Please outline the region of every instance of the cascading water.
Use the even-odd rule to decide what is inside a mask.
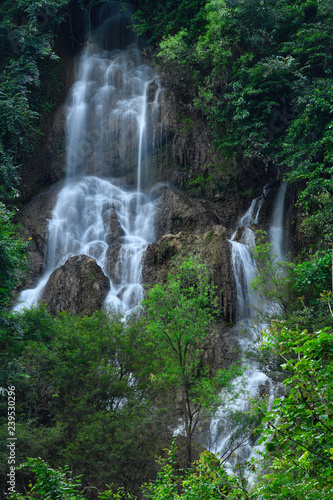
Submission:
[[[284,261],[287,251],[286,242],[285,234],[286,235],[284,219],[284,213],[285,215],[284,207],[286,195],[287,187],[287,183],[282,183],[275,200],[273,211],[272,222],[268,234],[269,240],[273,245],[273,253],[277,255],[276,260],[279,261]]]
[[[251,309],[258,302],[255,295],[248,287],[257,274],[256,263],[250,251],[255,242],[255,235],[250,226],[258,223],[259,214],[269,189],[266,185],[262,195],[254,200],[246,213],[239,221],[236,230],[229,241],[232,246],[232,261],[237,293],[237,320],[238,330],[242,329],[243,324],[249,334],[239,339],[242,355],[252,340],[250,323]],[[213,451],[218,453],[222,458],[228,456],[232,450],[236,453],[227,461],[231,468],[235,463],[247,461],[257,451],[250,439],[239,433],[239,429],[233,423],[227,431],[224,424],[220,430],[220,423],[225,424],[227,416],[223,412],[211,423],[211,433],[214,437]],[[244,372],[245,390],[245,396],[240,396],[233,404],[232,413],[240,413],[248,411],[248,397],[256,397],[261,392],[265,392],[269,397],[269,405],[274,401],[274,389],[267,376],[253,364]],[[283,230],[284,212],[284,205],[286,189],[286,184],[282,184],[277,194],[273,210],[272,223],[269,232],[269,239],[273,246],[273,250],[278,256],[279,261],[284,259],[284,234]]]
[[[229,241],[232,246],[232,264],[236,283],[237,301],[237,321],[245,320],[249,319],[251,312],[251,308],[254,304],[256,299],[254,294],[250,289],[250,284],[256,275],[257,271],[256,264],[251,253],[251,248],[255,243],[255,236],[251,226],[258,223],[259,215],[269,189],[266,185],[263,190],[263,194],[259,197],[254,199],[246,213],[240,219],[237,226],[237,230],[233,234]]]
[[[161,90],[158,80],[152,68],[141,63],[140,53],[132,32],[129,28],[130,16],[119,2],[111,2],[101,8],[99,14],[99,27],[92,31],[77,64],[77,79],[71,91],[68,103],[66,161],[66,184],[59,194],[50,220],[46,269],[44,275],[35,289],[22,292],[16,310],[36,304],[51,273],[74,255],[84,254],[93,257],[110,279],[111,289],[105,301],[127,312],[138,305],[143,297],[143,289],[140,283],[142,255],[147,244],[154,240],[153,223],[154,205],[148,196],[141,191],[143,169],[147,167],[144,160],[148,149],[154,146],[158,132],[155,126],[159,95]],[[126,189],[125,178],[136,181],[136,189],[132,191]],[[149,87],[153,88],[153,98],[147,96]],[[109,178],[118,177],[117,182]]]

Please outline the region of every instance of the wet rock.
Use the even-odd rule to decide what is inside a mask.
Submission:
[[[113,244],[116,240],[124,235],[124,231],[120,224],[118,219],[117,214],[113,208],[104,212],[103,217],[103,221],[106,233],[107,232],[106,241],[109,245]]]
[[[234,238],[234,241],[243,243],[244,233],[246,228],[243,226],[241,226],[237,228],[236,234]]]
[[[266,397],[270,395],[270,385],[269,380],[266,380],[264,384],[260,384],[258,388],[259,390],[259,396],[262,398]]]
[[[146,95],[147,103],[150,103],[154,101],[156,97],[156,93],[158,89],[158,85],[156,81],[154,80],[149,84],[147,88]]]
[[[54,271],[51,275],[43,292],[41,302],[46,303],[51,314],[56,314],[63,311],[71,311],[80,315],[90,315],[102,308],[103,303],[110,288],[110,282],[96,262],[93,258],[84,255],[81,255],[69,258],[65,264]]]
[[[223,322],[219,323],[216,323],[211,326],[210,331],[204,342],[205,359],[206,359],[210,367],[215,370],[229,368],[234,363],[240,359],[240,350],[238,340],[238,332],[237,327],[232,327],[228,326]]]
[[[41,186],[50,185],[60,180],[64,177],[65,169],[65,145],[66,141],[65,136],[67,107],[63,104],[58,107],[50,116],[44,130],[46,138],[45,142],[36,153],[36,158],[33,164],[29,163],[23,165],[21,174],[22,178],[23,197],[25,200],[30,198],[41,190]]]
[[[121,280],[122,262],[118,262],[120,250],[121,250],[121,243],[114,243],[108,247],[106,254],[106,261],[107,259],[106,267],[106,271],[111,279],[114,286],[120,285]]]
[[[237,230],[235,235],[234,240],[235,241],[248,246],[253,247],[255,246],[255,234],[253,230],[251,228],[243,226],[240,226]],[[251,225],[254,226],[256,225]]]

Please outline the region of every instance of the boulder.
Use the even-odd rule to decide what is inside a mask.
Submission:
[[[110,283],[100,267],[94,259],[85,255],[79,255],[68,259],[65,264],[56,269],[51,275],[43,292],[41,302],[46,303],[51,314],[55,314],[63,311],[71,311],[77,314],[84,315],[90,315],[102,308],[103,303],[110,288]]]

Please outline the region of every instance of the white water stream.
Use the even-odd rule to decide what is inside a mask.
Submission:
[[[229,241],[232,246],[232,261],[237,293],[237,325],[240,332],[246,330],[247,334],[239,338],[242,360],[245,364],[244,354],[249,345],[253,342],[254,331],[252,331],[250,324],[252,310],[254,306],[258,306],[258,299],[249,286],[257,273],[256,263],[252,255],[251,250],[255,243],[255,235],[253,231],[253,224],[258,224],[259,214],[269,190],[267,185],[263,190],[263,194],[252,201],[251,206],[239,221],[236,230]],[[226,457],[233,451],[235,451],[226,463],[231,472],[233,466],[238,462],[242,463],[259,452],[259,446],[253,446],[253,442],[240,433],[240,428],[232,424],[228,426],[226,413],[222,409],[219,415],[211,422],[211,433],[213,440],[212,451],[219,454],[222,459]],[[274,388],[265,374],[259,370],[255,364],[251,364],[245,371],[243,379],[245,383],[244,394],[240,395],[233,404],[231,410],[236,413],[240,414],[249,410],[249,398],[257,397],[261,393],[266,393],[270,406],[274,400]],[[271,226],[268,232],[269,242],[273,244],[273,252],[277,254],[279,260],[283,260],[285,256],[285,246],[283,225],[286,188],[286,184],[282,184],[277,193],[274,204]],[[241,384],[241,378],[235,382]]]
[[[272,222],[268,232],[269,241],[273,244],[273,253],[277,255],[276,260],[281,261],[285,260],[287,251],[287,248],[285,235],[286,233],[284,225],[284,209],[287,186],[287,183],[283,183],[280,188],[276,197],[274,205],[273,210]]]
[[[154,241],[153,221],[154,205],[149,196],[142,192],[142,175],[145,168],[145,155],[156,139],[158,132],[155,126],[159,95],[161,90],[156,74],[150,66],[142,64],[138,47],[133,40],[134,35],[125,27],[130,23],[130,15],[123,10],[118,2],[110,2],[100,10],[100,26],[93,31],[77,63],[77,78],[68,98],[66,162],[66,182],[59,194],[48,227],[48,247],[45,273],[35,288],[21,292],[16,310],[36,305],[51,273],[73,256],[83,254],[94,257],[110,280],[111,289],[105,302],[118,307],[123,311],[128,311],[140,304],[144,294],[141,282],[142,255],[148,243]],[[127,190],[124,178],[136,179],[136,190]],[[151,83],[154,90],[153,98],[147,99],[148,88]]]

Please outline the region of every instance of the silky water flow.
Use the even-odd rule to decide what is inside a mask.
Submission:
[[[111,2],[100,10],[100,26],[93,30],[77,63],[77,79],[71,90],[67,104],[66,149],[66,182],[58,196],[48,227],[48,245],[45,272],[35,289],[23,291],[16,306],[17,310],[36,305],[52,272],[73,256],[83,254],[93,257],[109,278],[111,288],[105,302],[127,313],[139,305],[145,293],[141,284],[142,255],[148,243],[154,241],[153,221],[154,217],[154,201],[142,191],[142,176],[147,174],[146,152],[153,150],[159,138],[160,130],[156,126],[161,88],[154,70],[141,62],[140,52],[132,32],[128,29],[130,14],[123,10],[118,2]],[[136,190],[127,190],[125,178],[136,178]]]
[[[257,267],[251,251],[255,243],[255,235],[251,226],[258,223],[260,211],[270,189],[267,184],[263,190],[263,194],[252,201],[250,207],[238,222],[236,230],[229,241],[232,247],[232,262],[237,294],[237,328],[240,333],[239,342],[242,362],[247,368],[242,378],[237,380],[235,384],[243,384],[243,392],[226,412],[222,409],[211,424],[210,433],[210,448],[213,452],[218,453],[221,459],[226,461],[225,465],[230,472],[237,463],[243,463],[253,456],[257,456],[262,447],[256,445],[252,438],[242,432],[240,426],[235,425],[236,414],[240,415],[249,410],[249,398],[265,393],[268,398],[268,405],[272,404],[274,400],[274,387],[265,374],[253,363],[248,363],[245,359],[245,353],[250,344],[254,341],[255,332],[251,327],[251,317],[253,309],[258,303],[258,298],[250,286],[251,281],[257,276]],[[268,237],[277,260],[285,260],[286,250],[284,225],[285,217],[285,200],[287,185],[283,183],[276,194]],[[265,325],[261,325],[261,329],[265,329]],[[250,482],[255,477],[249,477]]]

